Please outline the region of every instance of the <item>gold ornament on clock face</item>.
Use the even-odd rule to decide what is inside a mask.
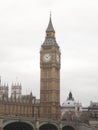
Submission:
[[[51,60],[51,55],[49,53],[45,53],[47,54],[44,54],[43,59],[46,63],[47,62]]]
[[[56,55],[56,59],[58,63],[60,60],[60,59],[59,55]]]

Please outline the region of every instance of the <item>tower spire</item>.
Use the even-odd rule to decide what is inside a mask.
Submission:
[[[51,11],[50,13],[50,17],[48,26],[46,30],[46,35],[45,40],[43,44],[43,46],[47,46],[45,45],[49,46],[54,45],[58,46],[57,41],[56,43],[55,32],[52,22],[51,17]]]
[[[50,13],[50,18],[48,26],[46,30],[46,32],[54,32],[55,34],[55,30],[54,30],[51,18],[51,10]]]

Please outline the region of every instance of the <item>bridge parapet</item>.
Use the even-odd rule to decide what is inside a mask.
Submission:
[[[93,127],[92,126],[81,122],[73,121],[65,121],[57,120],[47,119],[37,118],[29,117],[15,116],[0,116],[0,130],[4,130],[2,129],[9,124],[17,122],[20,122],[30,124],[28,125],[32,126],[32,129],[35,130],[39,130],[41,126],[48,125],[52,125],[56,127],[58,129],[56,130],[61,130],[65,127],[67,126],[71,126],[71,127],[75,129],[73,130],[85,130],[83,129],[88,130],[98,130],[97,128]]]

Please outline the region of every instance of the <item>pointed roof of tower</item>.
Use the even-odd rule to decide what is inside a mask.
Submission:
[[[46,32],[55,32],[55,30],[54,30],[51,18],[51,12],[50,14],[50,18],[48,26],[46,30]]]
[[[50,14],[50,18],[48,26],[46,30],[46,35],[45,39],[43,43],[43,46],[54,46],[55,45],[59,47],[56,41],[55,35],[55,31],[53,27],[51,17],[51,12]]]
[[[72,92],[70,90],[69,95],[67,99],[62,105],[62,107],[67,107],[65,108],[71,107],[75,107],[75,101],[72,95]]]

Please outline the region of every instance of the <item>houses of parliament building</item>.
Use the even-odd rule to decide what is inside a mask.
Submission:
[[[9,89],[8,85],[2,85],[1,83],[0,90],[0,130],[98,130],[98,103],[96,102],[91,102],[89,106],[87,107],[82,107],[82,103],[76,102],[71,92],[70,91],[68,96],[62,105],[60,105],[60,75],[61,59],[61,55],[60,48],[56,40],[55,35],[55,31],[52,23],[51,16],[50,17],[50,18],[48,26],[46,30],[46,34],[45,39],[42,45],[41,44],[40,57],[40,99],[36,99],[36,97],[31,93],[27,95],[22,95],[22,88],[21,84],[17,83],[16,84],[12,84],[11,89],[11,95],[9,98]]]

